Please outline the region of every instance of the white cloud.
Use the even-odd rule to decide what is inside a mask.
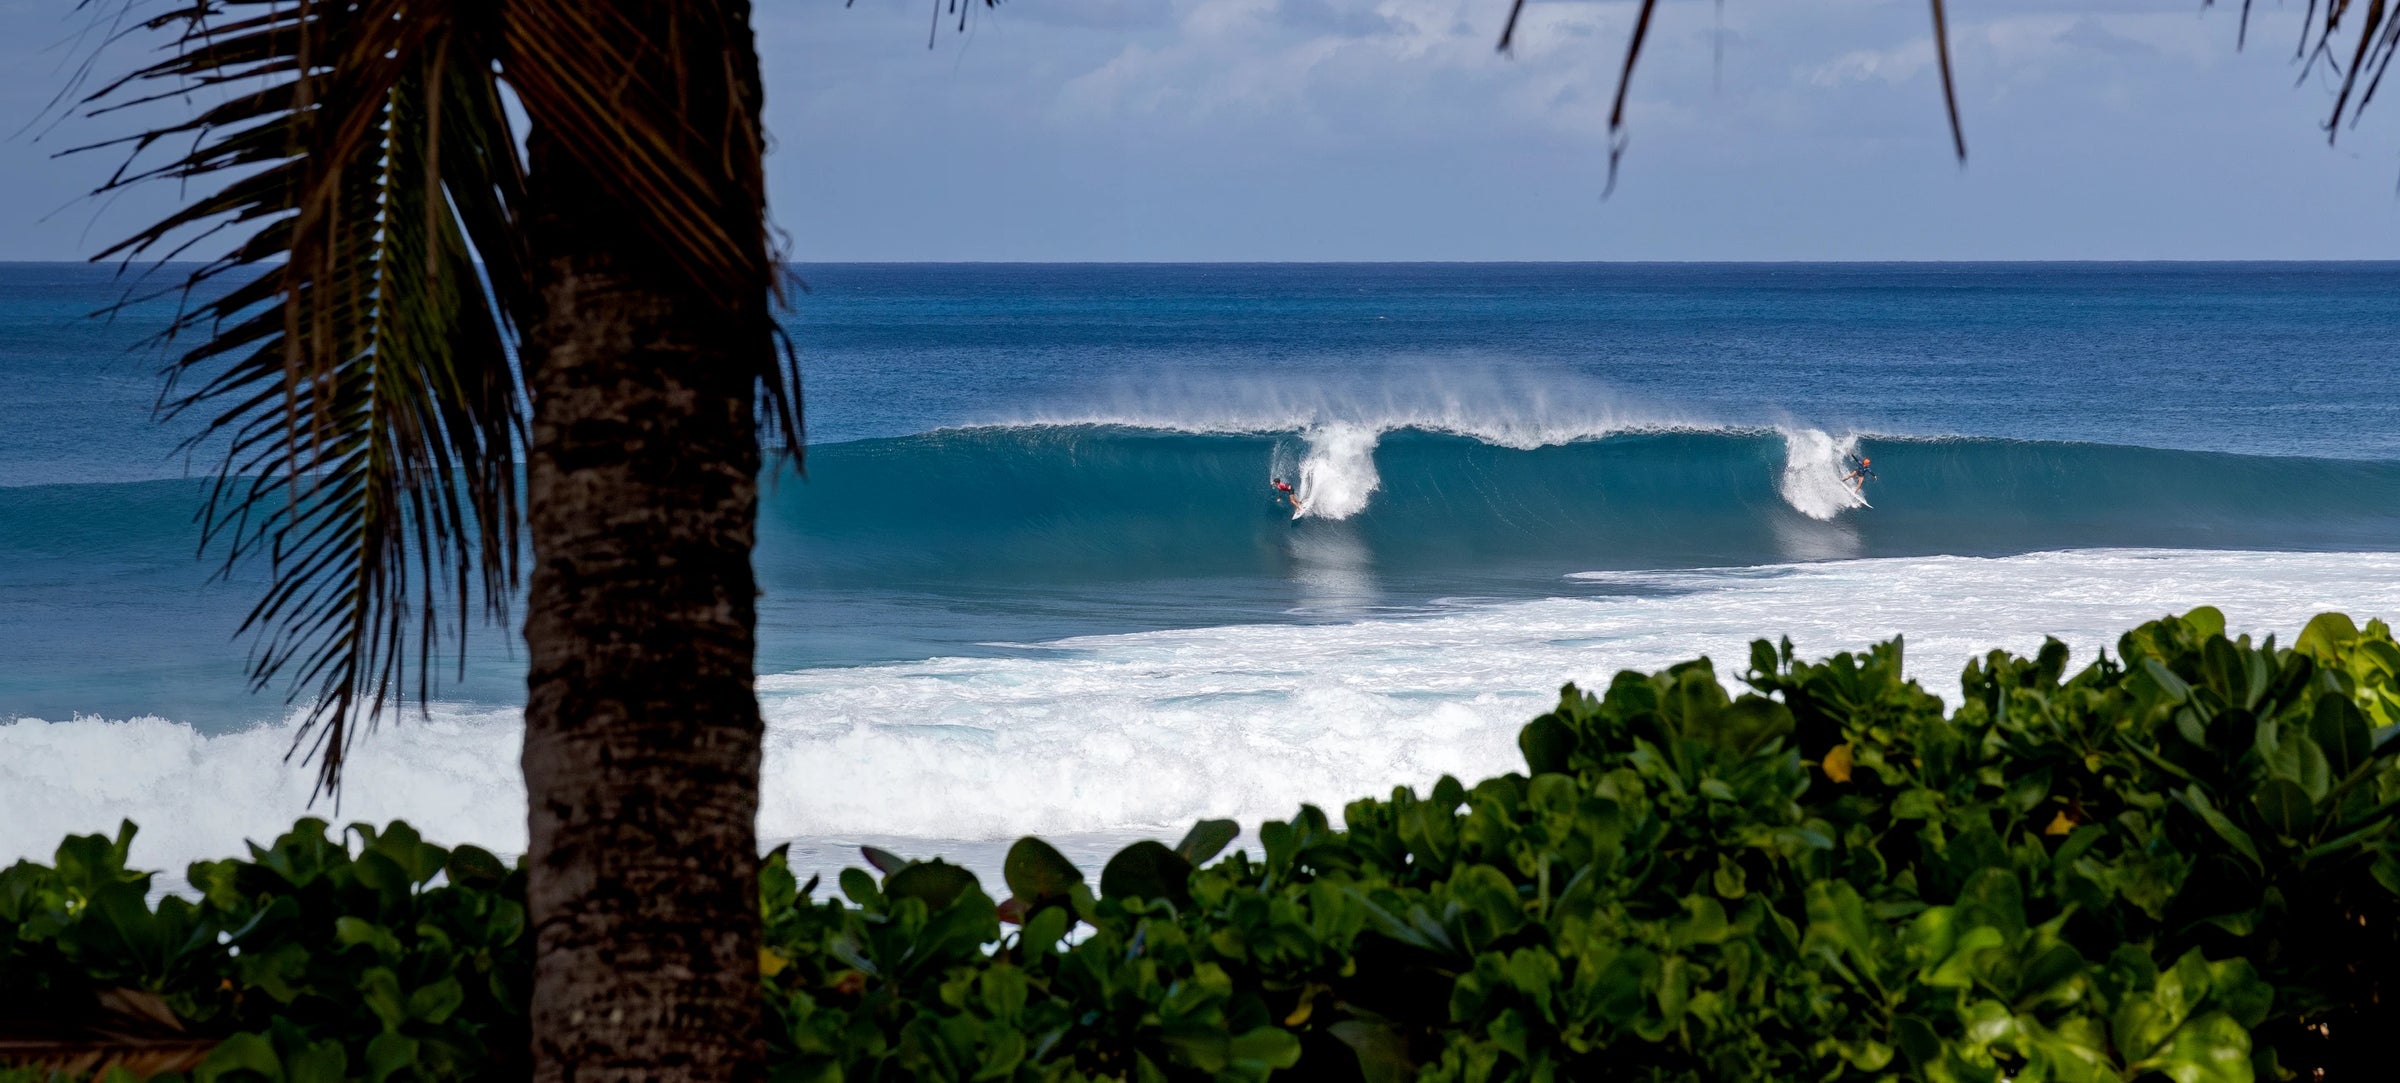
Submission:
[[[2139,0],[1951,0],[1954,57],[1974,169],[1962,174],[1950,160],[1923,0],[1725,0],[1675,0],[1661,5],[1631,90],[1625,184],[1605,209],[1594,198],[1605,172],[1608,118],[1635,8],[1631,0],[1535,1],[1527,6],[1513,58],[1494,51],[1508,0],[1014,0],[924,51],[925,9],[899,0],[861,0],[853,12],[814,4],[761,9],[778,177],[793,177],[777,205],[804,215],[794,233],[840,254],[1054,257],[1587,255],[2094,254],[2090,240],[2136,220],[2156,222],[2144,252],[2197,252],[2203,236],[2300,236],[2295,222],[2258,211],[2167,227],[2168,207],[2268,206],[2257,196],[2336,169],[2348,215],[2392,213],[2387,166],[2292,157],[2323,103],[2288,89],[2292,71],[2270,41],[2291,27],[2254,18],[2251,56],[2233,57],[2234,18]],[[1513,227],[1480,221],[1497,200],[1521,215]],[[1973,192],[1988,212],[1972,221],[1949,210]],[[2229,148],[2273,145],[2287,152],[2229,160]],[[1904,229],[1894,208],[1911,199],[1929,204]],[[2037,213],[2040,200],[2073,200],[2070,213]],[[2106,213],[2107,231],[2076,223]],[[2007,188],[2005,169],[2032,178]]]
[[[1950,42],[1954,57],[1963,67],[1971,57],[1984,74],[2007,83],[2043,78],[2053,65],[2063,62],[2091,65],[2151,58],[2167,58],[2201,68],[2217,62],[2232,50],[2233,44],[2221,25],[2182,14],[2149,13],[2034,13],[1958,23],[1951,28]],[[1864,82],[1900,84],[1930,74],[1937,63],[1930,31],[1889,48],[1851,50],[1828,62],[1798,68],[1797,81],[1822,88]]]

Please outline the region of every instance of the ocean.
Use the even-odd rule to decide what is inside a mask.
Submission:
[[[1709,653],[1730,678],[1751,638],[1788,636],[1811,656],[1905,635],[1911,674],[1949,697],[1969,656],[2060,636],[2085,660],[2135,622],[2206,603],[2239,628],[2290,637],[2313,612],[2400,613],[2400,264],[1810,265],[805,265],[789,322],[807,381],[806,471],[771,477],[761,517],[760,694],[769,725],[762,833],[808,867],[839,867],[860,841],[992,867],[1009,839],[1040,832],[1089,865],[1131,837],[1173,837],[1204,815],[1257,822],[1455,774],[1470,780],[1516,767],[1515,731],[1567,683]],[[0,264],[0,862],[47,853],[61,835],[141,823],[136,860],[172,873],[313,814],[341,820],[411,819],[434,838],[521,849],[525,830],[516,752],[523,652],[513,629],[479,628],[429,704],[389,718],[356,752],[339,806],[308,799],[313,773],[293,759],[286,689],[250,690],[237,628],[259,585],[254,568],[218,574],[191,521],[210,459],[176,451],[193,430],[152,421],[160,354],[141,346],[171,312],[171,297],[89,319],[127,288],[105,268]],[[1863,499],[1840,481],[1850,456],[1874,459]],[[1273,502],[1271,477],[1295,482],[1305,513]]]

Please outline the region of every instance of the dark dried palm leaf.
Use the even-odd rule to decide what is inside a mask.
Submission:
[[[1625,132],[1626,106],[1631,79],[1647,38],[1658,0],[1641,0],[1620,72],[1609,120],[1610,151],[1606,192],[1613,192],[1620,161],[1626,146]],[[1948,122],[1957,159],[1963,163],[1967,154],[1956,98],[1947,33],[1944,0],[1929,0],[1933,25],[1933,40]],[[1512,52],[1516,30],[1527,0],[1512,0],[1496,49],[1505,54]]]
[[[110,988],[91,993],[87,1003],[70,997],[33,1018],[0,1018],[0,1066],[38,1071],[56,1079],[100,1079],[117,1068],[140,1080],[167,1072],[187,1072],[201,1064],[220,1042],[219,1037],[191,1034],[162,998],[141,989]]]
[[[928,38],[928,49],[933,48],[937,42],[940,30],[944,22],[945,13],[956,18],[956,32],[965,33],[971,13],[978,0],[932,0],[932,20]],[[996,8],[1000,0],[979,0],[985,8]],[[845,9],[854,5],[857,0],[844,0]]]
[[[262,686],[282,675],[310,702],[294,751],[316,756],[321,791],[337,789],[353,732],[414,691],[421,702],[429,693],[438,614],[453,607],[462,636],[477,594],[496,616],[517,575],[515,446],[524,415],[507,343],[526,307],[513,227],[523,184],[495,70],[491,5],[473,0],[200,0],[151,17],[144,28],[170,36],[167,56],[91,96],[96,113],[178,96],[214,101],[186,119],[130,138],[128,164],[103,190],[166,177],[205,193],[100,257],[165,261],[220,233],[234,236],[228,250],[183,277],[183,310],[163,338],[174,345],[162,412],[197,416],[224,454],[202,515],[204,545],[221,545],[228,565],[263,557],[271,582],[243,626],[257,637],[251,677]]]
[[[2321,61],[2339,80],[2334,104],[2325,124],[2329,143],[2336,141],[2346,116],[2354,128],[2367,105],[2371,103],[2400,48],[2400,12],[2381,0],[2369,0],[2362,12],[2352,0],[2325,0],[2323,21],[2318,21],[2319,0],[2309,0],[2294,57],[2301,61],[2301,80],[2305,81]],[[2355,41],[2349,44],[2350,59],[2346,65],[2340,59],[2344,17],[2359,10]],[[2237,24],[2237,49],[2245,47],[2252,0],[2243,0]],[[2213,6],[2215,0],[2203,0],[2206,6]]]
[[[2303,54],[2308,58],[2303,67],[2303,76],[2320,58],[2342,78],[2326,127],[2329,143],[2337,139],[2346,114],[2354,125],[2374,96],[2400,47],[2400,16],[2383,0],[2370,0],[2359,13],[2356,42],[2350,47],[2350,61],[2345,67],[2336,58],[2336,37],[2344,32],[2343,17],[2358,8],[2349,0],[2328,0],[2323,23],[2314,25],[2316,41],[2312,48],[2306,42],[2308,24],[2304,24]]]

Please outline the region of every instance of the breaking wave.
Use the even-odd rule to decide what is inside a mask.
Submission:
[[[1520,568],[1551,576],[1577,570],[1747,565],[1799,560],[1942,554],[1987,555],[2100,546],[2382,551],[2400,545],[2400,462],[2239,455],[2080,443],[1837,434],[1806,428],[1616,430],[1523,445],[1445,431],[1326,421],[1279,431],[1200,431],[1107,424],[1046,424],[968,428],[811,447],[807,482],[776,485],[767,502],[762,573],[854,585],[980,582],[1004,585],[1288,573],[1297,538],[1338,536],[1386,575],[1473,573]],[[1850,455],[1872,456],[1878,476],[1859,491],[1843,480]],[[1296,479],[1300,514],[1276,498],[1271,478]]]

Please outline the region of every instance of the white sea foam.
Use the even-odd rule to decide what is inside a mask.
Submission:
[[[1364,510],[1370,497],[1381,485],[1373,458],[1379,433],[1367,427],[1343,423],[1334,423],[1311,429],[1302,436],[1309,450],[1298,467],[1295,516],[1339,521]]]
[[[1866,505],[1860,490],[1846,480],[1851,457],[1857,453],[1857,435],[1834,437],[1815,429],[1783,429],[1782,434],[1788,451],[1777,489],[1787,503],[1796,510],[1816,520],[1831,520],[1846,510]]]
[[[1343,801],[1453,774],[1470,780],[1516,767],[1515,732],[1567,679],[1599,684],[1620,668],[1655,668],[1702,652],[1737,670],[1753,636],[1786,635],[1812,657],[1905,633],[1912,674],[1951,697],[1962,662],[1992,646],[2027,652],[2054,633],[2086,659],[2133,623],[2203,603],[2222,606],[2235,627],[2292,634],[2316,611],[2400,615],[2400,554],[2294,554],[2179,551],[2081,551],[1996,559],[1882,559],[1700,572],[1590,573],[1570,588],[1586,596],[1440,607],[1422,616],[1334,623],[1234,626],[1073,639],[1003,658],[948,659],[768,675],[759,682],[769,727],[761,833],[842,860],[830,839],[973,840],[1040,831],[1101,841],[1143,831],[1171,834],[1201,815],[1234,815],[1250,828],[1310,800],[1337,814]],[[174,722],[78,720],[0,724],[0,861],[46,854],[64,832],[109,829],[123,816],[143,824],[136,859],[165,870],[269,836],[307,808],[309,769],[281,759],[292,735],[285,724],[213,738]],[[516,772],[517,727],[508,711],[437,709],[434,721],[389,725],[355,750],[341,819],[410,818],[435,838],[475,841],[507,853],[523,846],[523,794]]]
[[[523,849],[524,792],[517,765],[521,731],[515,711],[436,705],[429,721],[411,713],[404,721],[386,724],[363,742],[337,811],[328,800],[310,804],[314,768],[284,759],[295,735],[291,720],[229,734],[203,735],[189,725],[153,717],[117,720],[80,717],[60,723],[23,718],[0,724],[0,866],[23,856],[45,859],[66,833],[114,832],[119,819],[132,818],[141,828],[134,854],[144,866],[178,875],[190,860],[238,855],[243,839],[266,841],[308,812],[339,822],[408,819],[434,839],[483,842],[506,852]]]

